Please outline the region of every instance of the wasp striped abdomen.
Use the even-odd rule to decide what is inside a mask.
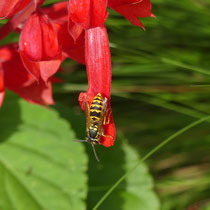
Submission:
[[[102,117],[103,102],[103,98],[99,92],[94,98],[91,104],[90,109],[90,116],[91,120],[96,121],[100,121]]]
[[[105,112],[106,98],[104,101],[104,99],[100,93],[98,93],[93,99],[90,105],[88,118],[87,120],[88,124],[87,131],[87,138],[89,142],[93,143],[97,143],[100,141],[100,137],[103,133],[103,129],[102,126]]]

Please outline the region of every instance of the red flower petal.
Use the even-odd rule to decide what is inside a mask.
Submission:
[[[89,86],[87,92],[88,95],[95,96],[99,93],[106,97],[110,100],[111,82],[111,60],[109,47],[109,43],[107,34],[106,29],[103,25],[102,27],[93,28],[93,29],[86,30],[85,35],[85,41],[86,45],[85,47],[86,63],[88,78]]]
[[[46,82],[40,81],[38,84],[35,80],[30,86],[20,88],[12,89],[23,98],[29,102],[34,104],[47,105],[53,105],[54,103],[52,96],[52,86],[50,81]]]
[[[0,68],[0,92],[4,91],[4,81],[3,76],[3,72]]]
[[[39,7],[46,1],[44,0],[33,0],[37,9]]]
[[[14,30],[13,26],[9,20],[8,22],[1,27],[0,28],[0,40],[2,40],[4,38]]]
[[[124,2],[129,3],[138,3],[144,1],[142,0],[124,0]]]
[[[156,17],[152,14],[151,9],[151,5],[150,0],[144,0],[138,1],[130,0],[132,1],[126,0],[109,0],[109,7],[113,9],[122,15],[127,19],[134,25],[144,28],[142,23],[141,22],[138,18],[141,17]],[[126,3],[127,1],[127,5]]]
[[[11,89],[22,86],[26,85],[31,79],[33,82],[35,81],[30,74],[27,73],[20,59],[20,57],[17,51],[17,45],[11,44],[12,45],[5,46],[1,48],[0,49],[0,57],[2,61],[2,63],[1,64],[4,75],[5,86],[9,87]]]
[[[86,45],[85,47],[86,63],[88,78],[88,82],[89,84],[87,92],[87,99],[90,104],[93,98],[93,97],[100,93],[108,99],[108,109],[111,112],[110,100],[111,94],[110,89],[111,91],[111,62],[108,37],[105,26],[93,28],[85,31],[85,37]],[[116,134],[115,129],[115,125],[113,119],[112,113],[110,113],[110,120],[109,124],[103,125],[104,133],[105,135],[109,135],[114,138],[106,137],[101,137],[100,143],[108,147],[114,144]],[[81,94],[79,99],[81,106],[84,99],[83,94]]]
[[[114,145],[114,142],[116,134],[116,130],[113,118],[113,116],[111,113],[110,118],[110,123],[103,126],[105,136],[106,135],[111,135],[114,139],[107,137],[103,137],[103,136],[101,137],[100,144],[105,145],[103,146],[109,147]]]
[[[67,9],[68,5],[68,1],[63,1],[65,2],[60,2],[56,3],[50,7],[42,8],[41,7],[41,11],[45,13],[51,20],[60,20],[67,21],[68,19],[68,11]]]
[[[3,72],[0,68],[0,108],[3,102],[5,92],[4,91],[4,83]]]
[[[0,28],[0,40],[7,36],[10,33],[14,30],[18,33],[22,30],[23,26],[26,21],[30,16],[36,9],[37,3],[38,5],[38,0],[35,1],[31,1],[25,8],[20,11],[15,15],[4,25]]]
[[[12,45],[8,45],[0,48],[0,67],[2,67],[2,63],[10,60],[11,59],[13,54],[11,50],[13,49],[15,45],[14,44]]]
[[[71,58],[76,61],[83,64],[85,63],[85,55],[84,57],[85,52],[84,47],[85,45],[84,30],[80,37],[76,40],[78,41],[74,41],[72,37],[68,32],[67,27],[67,21],[63,22],[65,21],[54,21],[53,24],[54,26],[57,30],[59,44],[61,45],[63,51],[67,57]]]
[[[107,10],[106,12],[107,6],[107,0],[70,0],[69,3],[69,7],[68,9],[69,13],[69,17],[73,22],[78,24],[85,29],[100,26],[104,23],[108,15]]]
[[[62,56],[61,54],[56,57],[55,58],[48,61],[42,61],[38,62],[32,61],[29,59],[20,51],[20,56],[23,63],[25,67],[28,71],[29,72],[33,75],[35,79],[39,81],[41,77],[44,81],[48,81],[48,79],[58,71],[61,63],[62,61]]]
[[[112,5],[117,6],[125,4],[129,4],[127,3],[132,4],[138,3],[143,1],[145,0],[109,0],[109,5],[111,1],[111,3]]]
[[[66,57],[69,57],[75,60],[80,63],[85,63],[84,52],[84,32],[81,38],[78,37],[82,34],[83,30],[84,31],[82,27],[77,24],[75,24],[70,20],[68,24],[69,24],[69,28],[68,27],[67,25],[68,19],[68,12],[67,8],[68,6],[68,2],[59,2],[50,7],[46,8],[42,8],[41,11],[48,15],[48,16],[51,20],[57,32],[58,40],[60,46],[61,46],[62,50],[65,54]],[[70,30],[71,37],[69,34],[67,28]],[[77,42],[75,41],[79,38]],[[73,36],[74,40],[72,38]]]
[[[0,106],[1,108],[4,98],[5,92],[3,91],[1,92],[0,93]]]
[[[31,0],[29,4],[28,2],[28,5],[15,15],[7,22],[10,23],[12,25],[13,29],[15,29],[18,33],[22,30],[25,23],[29,18],[33,12],[35,12],[39,6],[46,0]]]
[[[21,36],[19,44],[21,57],[24,64],[28,71],[32,73],[38,81],[40,76],[45,81],[57,71],[62,59],[61,54],[61,50],[58,41],[57,34],[52,24],[46,15],[44,15],[41,13],[34,13],[27,21],[23,30]]]
[[[58,54],[60,54],[60,49],[57,38],[57,34],[55,30],[48,17],[45,15],[41,13],[34,13],[27,21],[21,34],[20,41],[20,46],[19,44],[20,49],[30,60],[34,61],[38,61],[49,60],[53,58],[57,57]]]
[[[41,80],[39,83],[32,77],[32,75],[27,72],[22,63],[19,55],[17,51],[17,45],[13,44],[6,46],[0,48],[0,60],[2,61],[1,65],[3,72],[5,87],[15,92],[28,101],[32,103],[41,104],[41,105],[52,104],[54,103],[52,97],[52,91],[51,82],[46,83]]]
[[[57,22],[60,21],[68,21],[68,30],[70,34],[73,38],[76,41],[79,37],[83,31],[83,29],[80,25],[73,23],[71,19],[69,17],[67,8],[69,3],[66,1],[64,2],[59,2],[50,7],[44,8],[41,9],[41,11],[45,13],[50,19]]]
[[[79,38],[81,34],[84,30],[79,24],[72,22],[72,21],[69,17],[68,26],[68,31],[70,35],[71,35],[75,42],[76,42],[78,38]]]
[[[4,19],[10,17],[15,14],[17,13],[25,7],[26,7],[26,5],[32,0],[1,0],[0,3],[0,19]]]

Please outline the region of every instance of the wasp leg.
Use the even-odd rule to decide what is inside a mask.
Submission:
[[[106,124],[106,120],[107,110],[107,103],[108,99],[105,97],[103,101],[103,114],[104,112],[103,116],[104,114],[103,124]]]
[[[84,99],[82,105],[86,115],[87,116],[89,112],[89,107],[88,98],[86,93],[84,93]]]
[[[105,124],[109,124],[110,122],[110,117],[112,112],[111,108],[108,108],[105,114],[103,122],[104,126]]]
[[[82,105],[85,113],[86,121],[86,132],[88,132],[89,126],[89,117],[90,109],[87,95],[88,94],[84,93],[84,99]]]
[[[86,101],[82,103],[84,104],[83,105],[86,115],[89,114],[89,108],[90,110],[88,101]]]
[[[104,134],[104,130],[102,128],[102,131],[100,133],[101,136],[106,137],[113,139],[114,139],[114,137],[110,135],[106,135]]]
[[[107,124],[111,123],[110,122],[110,118],[112,113],[112,109],[110,107],[107,112],[108,114],[108,119]]]
[[[113,136],[109,135],[106,135],[102,134],[103,137],[108,137],[112,139],[114,139]]]
[[[107,103],[108,99],[105,97],[103,101],[103,109],[105,113],[107,108]]]

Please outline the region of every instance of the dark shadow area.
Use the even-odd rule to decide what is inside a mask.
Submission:
[[[59,113],[60,117],[61,117],[70,122],[70,126],[73,130],[75,132],[77,140],[78,139],[84,139],[85,137],[85,132],[86,126],[85,117],[81,111],[80,110],[76,110],[71,107],[71,108],[61,104],[57,103],[56,104],[56,105],[51,108],[53,108]],[[78,108],[80,108],[79,106],[78,104]]]
[[[117,139],[114,146],[109,148],[106,148],[100,145],[96,146],[97,153],[100,159],[99,164],[96,160],[93,154],[92,148],[90,146],[86,147],[90,157],[88,174],[89,176],[89,189],[87,201],[88,204],[87,209],[92,209],[95,205],[109,189],[125,172],[124,168],[125,162],[125,154],[121,147],[122,143],[119,138]],[[126,182],[122,182],[118,187],[105,201],[99,208],[100,210],[115,209],[119,210],[123,209],[123,204],[124,200],[120,194],[126,187]]]
[[[19,96],[18,96],[11,92],[7,91],[6,92],[2,107],[0,109],[0,144],[7,140],[13,133],[17,131],[18,127],[18,126],[21,122],[21,112],[20,107],[18,101]]]
[[[167,203],[169,199],[174,210],[184,209],[186,207],[196,205],[203,206],[207,203],[210,193],[208,182],[209,178],[209,163],[210,159],[209,152],[210,145],[209,122],[203,122],[203,123],[191,129],[174,139],[155,153],[146,161],[150,167],[150,171],[156,182],[156,186],[155,187],[160,196],[161,189],[163,191],[160,197],[163,203]],[[174,111],[160,106],[156,106],[137,99],[141,97],[140,93],[138,97],[136,94],[133,100],[122,98],[114,98],[119,106],[112,106],[114,115],[116,115],[115,120],[119,130],[121,130],[126,138],[136,149],[142,157],[144,156],[167,138],[182,128],[197,120],[197,118],[177,112],[180,110]],[[180,202],[174,203],[174,196]],[[191,182],[187,186],[182,184]],[[165,180],[168,180],[169,184],[166,184]],[[198,188],[199,184],[203,187]],[[166,197],[166,188],[168,194]],[[120,106],[120,101],[123,105]]]

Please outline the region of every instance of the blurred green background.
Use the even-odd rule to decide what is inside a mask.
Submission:
[[[152,10],[157,18],[145,18],[141,19],[147,31],[145,31],[130,24],[125,18],[110,9],[107,25],[111,49],[113,73],[112,82],[112,108],[118,136],[115,144],[112,148],[96,147],[101,162],[97,164],[90,145],[71,143],[74,138],[85,139],[85,122],[84,115],[78,104],[78,94],[87,89],[87,79],[85,67],[76,63],[69,59],[62,64],[63,72],[57,74],[65,82],[54,86],[54,96],[56,103],[51,112],[42,108],[27,104],[8,92],[1,112],[0,127],[2,142],[0,149],[0,181],[5,190],[0,190],[0,209],[6,210],[18,209],[22,210],[29,209],[65,210],[70,209],[91,209],[104,194],[114,183],[118,179],[135,164],[138,159],[149,152],[157,145],[175,132],[199,118],[210,115],[210,1],[206,0],[184,0],[180,1],[164,0],[152,0]],[[210,144],[209,121],[184,133],[165,146],[151,157],[128,177],[104,202],[98,209],[169,210],[205,210],[210,209]],[[13,149],[17,142],[21,142],[24,152],[25,160],[13,161],[22,154],[16,147],[15,153]],[[17,180],[25,187],[21,192],[22,197],[30,196],[24,205],[20,205],[18,200],[19,190],[23,188],[18,185]],[[40,132],[39,125],[43,122],[46,127],[39,136],[36,132]],[[36,117],[33,110],[45,117]],[[60,148],[60,135],[63,139],[63,147]],[[11,35],[4,43],[8,40],[15,39],[15,35]],[[43,178],[46,169],[51,172]],[[53,137],[55,146],[51,146]],[[35,207],[26,208],[29,204]],[[50,127],[52,120],[55,125]],[[4,161],[9,164],[2,166]],[[19,178],[14,182],[14,176]],[[13,202],[20,207],[14,207]],[[51,203],[53,198],[55,204]],[[41,189],[42,194],[38,195]]]

